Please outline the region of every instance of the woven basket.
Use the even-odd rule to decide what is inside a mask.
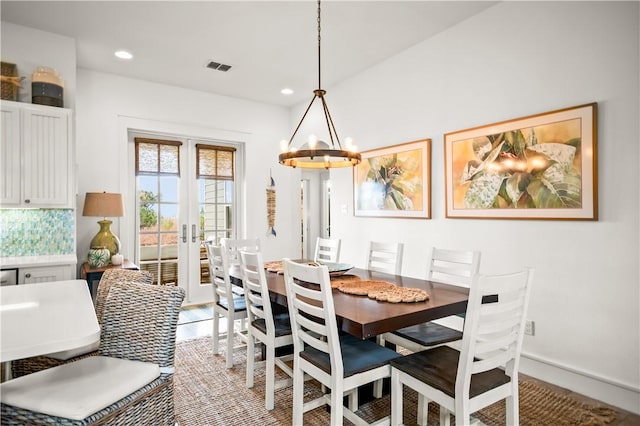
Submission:
[[[6,100],[17,101],[18,97],[18,93],[19,85],[14,84],[3,80],[1,83],[1,99]],[[9,77],[18,77],[17,66],[14,64],[6,62],[1,62],[1,75]]]

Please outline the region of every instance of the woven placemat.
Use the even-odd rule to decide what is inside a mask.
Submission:
[[[336,277],[331,277],[330,282],[331,280],[331,287],[332,289],[336,289],[346,284],[361,281],[361,279],[358,275],[342,274],[344,275],[334,276]]]
[[[264,369],[257,370],[253,388],[247,389],[245,385],[245,350],[234,352],[234,367],[226,370],[224,355],[225,345],[221,344],[221,355],[213,356],[211,336],[177,343],[176,349],[175,398],[176,421],[182,426],[258,424],[262,426],[279,425],[291,425],[292,387],[285,388],[275,392],[275,409],[270,411],[264,407]],[[527,380],[520,376],[520,426],[606,425],[616,420],[616,412],[608,407],[588,405],[539,385],[535,380]],[[370,422],[390,414],[390,399],[388,395],[382,398],[362,405],[358,413]],[[487,426],[505,426],[504,402],[502,401],[473,414]],[[417,394],[405,387],[403,419],[406,426],[416,425]],[[325,408],[321,407],[304,414],[305,425],[328,425],[330,417]],[[320,389],[317,382],[311,381],[305,383],[305,401],[319,395]],[[438,425],[438,407],[430,403],[428,426]],[[285,376],[277,369],[280,378]],[[346,418],[343,424],[351,425]]]
[[[263,267],[264,265],[265,270],[269,272],[273,272],[281,275],[284,274],[284,269],[283,262],[281,261],[271,261],[267,262],[264,262]]]

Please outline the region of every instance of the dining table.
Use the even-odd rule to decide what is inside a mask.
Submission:
[[[100,339],[100,330],[88,286],[86,280],[68,280],[62,281],[25,284],[0,287],[0,362],[4,362],[73,349],[94,343]]]
[[[362,339],[370,338],[385,333],[452,315],[465,313],[469,294],[468,288],[415,278],[372,271],[355,267],[344,271],[343,275],[332,276],[333,279],[345,278],[352,274],[364,280],[384,281],[402,287],[424,289],[429,296],[428,300],[420,302],[400,303],[393,303],[380,301],[364,296],[351,295],[334,289],[333,294],[334,306],[339,328],[343,331]],[[285,307],[287,306],[285,283],[283,273],[272,272],[266,271],[266,278],[272,302]],[[239,266],[233,266],[230,270],[230,277],[233,284],[242,286]],[[298,259],[298,263],[306,261]]]

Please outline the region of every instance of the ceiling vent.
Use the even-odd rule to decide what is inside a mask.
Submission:
[[[231,68],[231,65],[222,64],[214,61],[210,61],[206,66],[208,68],[219,71],[226,72]]]

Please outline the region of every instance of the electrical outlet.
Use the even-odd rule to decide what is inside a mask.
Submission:
[[[525,324],[525,335],[529,335],[534,336],[535,334],[535,322],[531,320],[527,320]]]

